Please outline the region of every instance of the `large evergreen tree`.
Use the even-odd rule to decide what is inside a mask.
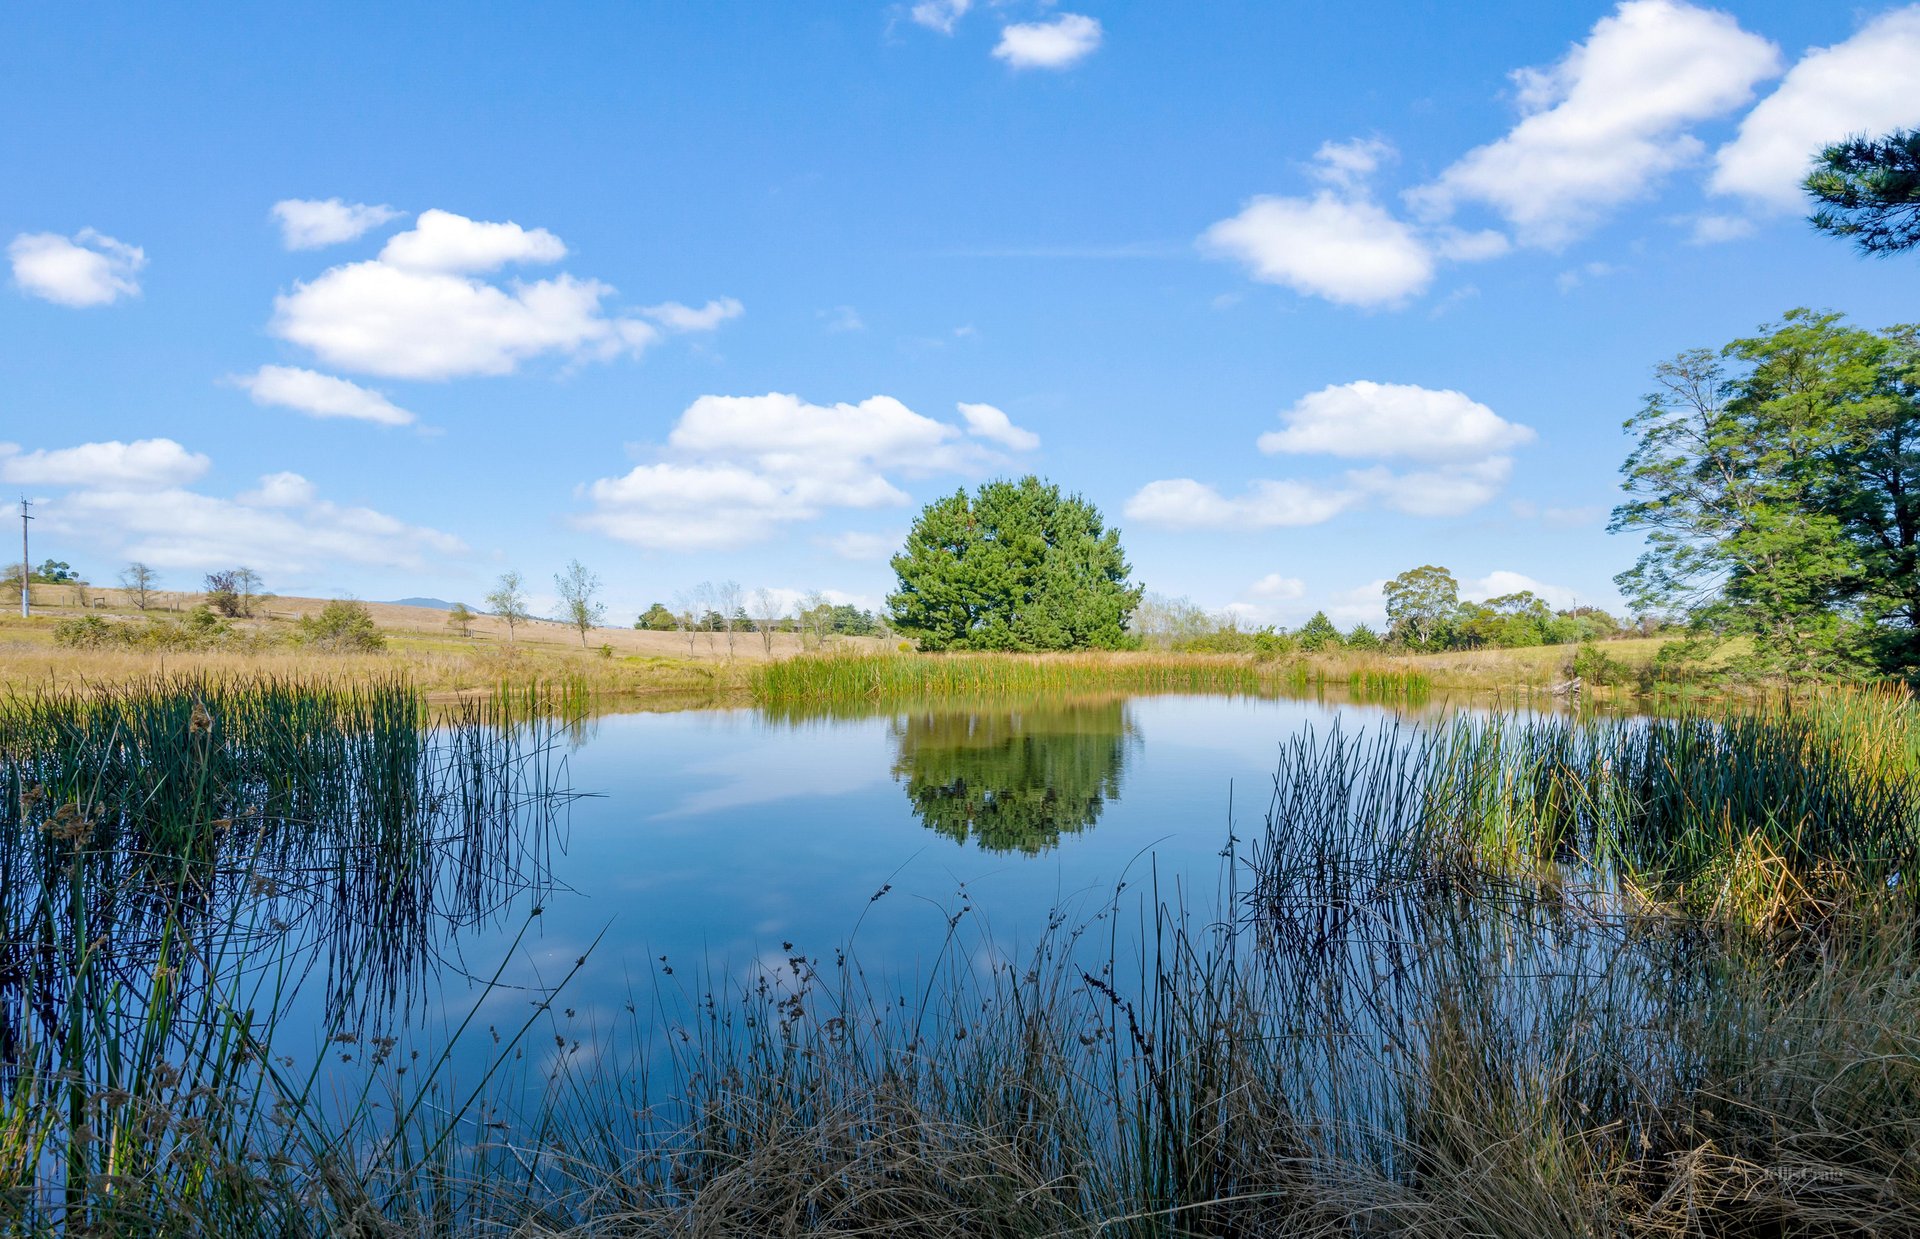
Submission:
[[[969,497],[963,490],[929,504],[915,521],[902,552],[891,560],[900,586],[888,599],[893,625],[931,650],[1056,650],[1121,647],[1127,640],[1126,624],[1142,593],[1133,585],[1116,530],[1106,528],[1096,507],[1077,496],[1063,496],[1058,487],[1031,476],[1016,482],[994,480]]]
[[[1912,326],[1872,333],[1846,325],[1839,315],[1796,310],[1761,335],[1733,342],[1718,354],[1694,350],[1658,368],[1660,388],[1627,425],[1640,441],[1623,468],[1630,499],[1615,510],[1611,529],[1644,532],[1648,549],[1618,582],[1638,609],[1681,614],[1700,627],[1751,636],[1763,660],[1790,671],[1836,670],[1861,661],[1881,671],[1912,676],[1920,666],[1920,340]]]
[[[1818,230],[1851,240],[1868,254],[1892,254],[1920,245],[1920,130],[1905,130],[1876,139],[1860,136],[1825,148],[1803,185],[1819,206],[1810,220]]]

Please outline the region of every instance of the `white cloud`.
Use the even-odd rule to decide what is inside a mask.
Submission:
[[[1228,498],[1213,487],[1189,478],[1158,480],[1146,484],[1127,501],[1123,511],[1130,520],[1176,530],[1248,530],[1316,525],[1329,520],[1364,500],[1362,492],[1297,481],[1256,480],[1242,497]]]
[[[1326,387],[1303,397],[1281,415],[1284,428],[1260,435],[1257,446],[1265,453],[1321,453],[1345,457],[1447,460],[1486,456],[1530,441],[1536,436],[1530,428],[1507,421],[1459,391],[1430,389],[1414,385],[1376,383],[1364,380]]]
[[[434,209],[421,213],[412,229],[392,236],[380,251],[379,260],[390,266],[419,271],[477,273],[493,271],[505,265],[525,263],[548,264],[564,259],[568,251],[559,238],[544,228],[528,230],[513,222],[480,222],[445,210]]]
[[[710,300],[702,307],[690,307],[673,301],[643,308],[641,313],[667,329],[680,332],[712,331],[723,322],[739,317],[745,312],[741,302],[731,297]]]
[[[1556,248],[1591,228],[1620,204],[1643,196],[1661,176],[1700,157],[1704,148],[1687,127],[1737,110],[1751,98],[1757,83],[1779,72],[1779,52],[1769,41],[1741,29],[1733,16],[1671,0],[1626,0],[1552,68],[1521,70],[1514,75],[1523,117],[1504,137],[1469,152],[1432,183],[1408,195],[1420,207],[1443,216],[1463,202],[1487,203],[1514,227],[1523,243]]]
[[[1326,141],[1315,151],[1312,173],[1316,178],[1336,188],[1353,191],[1366,185],[1381,165],[1397,157],[1397,150],[1392,144],[1378,138],[1356,139],[1344,142]]]
[[[1325,607],[1319,608],[1326,612],[1329,618],[1344,628],[1361,622],[1377,629],[1386,626],[1384,591],[1388,582],[1383,578],[1363,585],[1329,595]]]
[[[910,9],[910,17],[915,23],[944,35],[952,35],[958,22],[970,9],[972,0],[921,0]]]
[[[1570,608],[1576,604],[1576,592],[1566,587],[1544,583],[1525,575],[1507,570],[1496,570],[1482,578],[1462,582],[1462,596],[1480,601],[1521,592],[1531,592],[1557,610]]]
[[[542,280],[490,283],[475,274],[509,263],[554,261],[566,254],[565,246],[547,230],[473,221],[442,210],[423,212],[413,230],[391,237],[378,259],[334,266],[276,298],[271,331],[340,369],[398,378],[437,379],[510,373],[531,359],[550,355],[577,362],[639,353],[661,338],[660,328],[640,317],[610,313],[602,303],[615,292],[608,284],[563,273]],[[739,303],[724,298],[697,310],[671,303],[651,308],[684,331],[739,314]]]
[[[0,477],[64,488],[64,492],[41,502],[43,530],[112,547],[118,554],[163,568],[206,569],[246,564],[262,571],[295,572],[335,568],[344,563],[420,569],[431,555],[462,554],[466,547],[452,535],[404,522],[371,509],[339,505],[320,498],[305,477],[287,472],[264,475],[255,488],[229,500],[184,488],[210,468],[210,460],[168,439],[110,442],[22,453],[13,445],[0,445]]]
[[[144,251],[86,227],[70,238],[54,233],[21,233],[7,247],[14,280],[23,293],[62,305],[77,308],[110,304],[120,298],[139,295],[138,272],[147,264]]]
[[[230,376],[229,382],[246,390],[256,405],[285,407],[319,418],[348,418],[388,425],[407,425],[415,420],[414,414],[391,403],[384,395],[346,380],[302,368],[265,364],[252,374]]]
[[[1740,216],[1713,214],[1705,214],[1692,219],[1689,238],[1693,244],[1703,245],[1720,243],[1743,239],[1753,234],[1756,225],[1750,220]]]
[[[89,443],[70,448],[24,452],[12,443],[0,443],[0,481],[56,486],[82,486],[140,491],[183,484],[203,475],[212,464],[206,456],[190,452],[174,440],[158,438],[130,442],[112,441]]]
[[[814,519],[829,509],[867,509],[905,505],[910,499],[887,475],[980,471],[994,460],[985,450],[967,442],[959,427],[922,416],[892,397],[876,396],[855,404],[814,405],[788,393],[751,397],[702,396],[683,412],[669,435],[660,461],[641,464],[620,477],[600,479],[580,488],[594,509],[577,520],[580,525],[637,545],[670,549],[707,549],[731,547],[769,537],[780,525]]]
[[[866,562],[887,560],[901,549],[905,541],[904,533],[878,533],[846,531],[825,539],[823,544],[835,554],[849,560]]]
[[[1306,590],[1305,582],[1297,578],[1286,577],[1279,573],[1271,573],[1252,583],[1248,588],[1248,592],[1255,596],[1283,601],[1296,600],[1305,596]]]
[[[1359,381],[1310,392],[1282,415],[1284,428],[1260,435],[1257,446],[1266,453],[1304,453],[1377,460],[1401,458],[1425,462],[1426,468],[1398,473],[1382,465],[1348,471],[1340,483],[1294,480],[1256,480],[1243,497],[1231,498],[1191,478],[1149,482],[1128,501],[1125,511],[1133,519],[1174,529],[1251,529],[1318,524],[1351,509],[1373,505],[1421,517],[1457,516],[1486,504],[1499,493],[1510,477],[1513,460],[1501,452],[1534,439],[1532,429],[1505,420],[1458,391]]]
[[[1766,206],[1790,212],[1805,209],[1800,183],[1822,147],[1858,134],[1877,136],[1897,128],[1920,126],[1920,5],[1910,5],[1881,15],[1844,42],[1809,51],[1788,73],[1778,88],[1743,119],[1735,139],[1718,149],[1709,187],[1719,193],[1740,195]]]
[[[992,54],[1014,68],[1065,69],[1077,63],[1099,48],[1103,33],[1100,21],[1084,15],[1064,13],[1048,22],[1010,24],[1004,27]]]
[[[996,407],[988,404],[960,402],[957,407],[963,418],[969,434],[1001,445],[1015,451],[1032,451],[1040,445],[1039,435],[1012,424],[1007,414]]]
[[[1324,191],[1310,198],[1263,196],[1251,200],[1237,216],[1213,224],[1200,239],[1203,251],[1243,263],[1254,278],[1345,305],[1372,306],[1397,304],[1425,290],[1434,276],[1434,254],[1413,230],[1373,202]]]
[[[275,203],[269,212],[281,228],[283,244],[287,250],[304,250],[324,247],[353,240],[405,214],[389,206],[348,203],[336,197],[324,200],[288,199]]]

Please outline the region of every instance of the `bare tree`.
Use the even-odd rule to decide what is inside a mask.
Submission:
[[[563,572],[555,575],[556,588],[561,598],[563,619],[578,630],[583,648],[587,648],[587,632],[604,618],[605,606],[596,599],[601,583],[600,578],[575,559],[570,561]]]
[[[527,601],[521,576],[517,571],[509,570],[499,576],[496,588],[485,596],[484,601],[494,614],[506,622],[509,629],[509,641],[513,641],[516,624],[528,619]]]
[[[153,594],[159,576],[149,565],[136,561],[129,564],[120,574],[119,578],[123,589],[137,609],[146,611],[153,602]]]
[[[831,604],[822,591],[814,590],[807,593],[799,603],[798,623],[803,646],[810,645],[817,649],[824,645],[830,632],[831,618]]]
[[[673,595],[673,609],[678,627],[687,637],[690,658],[695,653],[694,644],[694,634],[697,630],[699,602],[694,591],[680,590]]]
[[[737,621],[743,612],[743,589],[737,581],[727,580],[719,584],[716,589],[718,609],[723,619],[729,659],[734,656]]]
[[[252,613],[252,605],[262,586],[262,579],[252,568],[241,566],[233,571],[234,587],[238,596],[238,602],[241,615],[250,617]]]
[[[750,615],[755,626],[762,638],[764,654],[771,659],[775,626],[784,617],[785,609],[771,589],[762,587],[753,592]]]
[[[717,591],[711,581],[702,581],[693,591],[697,626],[708,633],[708,645],[710,654],[716,651],[716,642],[715,631],[712,619],[716,612]]]
[[[207,605],[213,610],[229,617],[237,617],[242,611],[236,570],[226,570],[205,574],[205,591]]]

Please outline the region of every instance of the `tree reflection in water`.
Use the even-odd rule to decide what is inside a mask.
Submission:
[[[910,803],[926,827],[962,843],[972,838],[984,850],[1036,854],[1057,845],[1062,835],[1091,828],[1109,801],[1118,798],[1126,758],[1134,737],[1134,726],[1125,699],[1112,698],[1011,708],[966,710],[927,708],[895,718],[890,729],[898,749],[892,775],[904,783]]]

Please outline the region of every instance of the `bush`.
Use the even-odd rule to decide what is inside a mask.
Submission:
[[[1628,681],[1631,670],[1623,663],[1607,654],[1589,641],[1579,646],[1570,663],[1571,675],[1586,683],[1602,686],[1618,685]]]
[[[77,648],[98,648],[126,643],[126,637],[120,630],[122,626],[108,622],[97,616],[89,616],[58,621],[53,628],[53,639],[56,645]]]
[[[304,643],[326,652],[355,652],[384,650],[385,637],[377,628],[367,607],[357,600],[343,599],[329,602],[317,616],[305,616],[299,622],[299,639]]]

